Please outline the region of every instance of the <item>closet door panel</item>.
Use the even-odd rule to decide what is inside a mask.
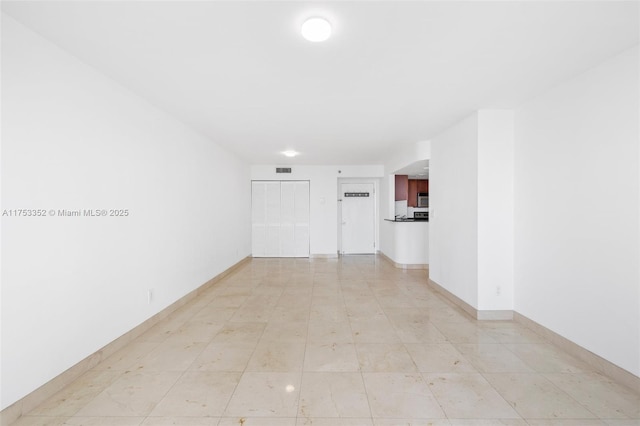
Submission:
[[[265,182],[266,188],[266,233],[265,256],[270,257],[280,257],[280,222],[281,218],[280,205],[280,182],[275,181],[273,182]]]
[[[310,185],[308,181],[295,183],[295,243],[294,256],[299,257],[309,257],[310,246]]]
[[[294,227],[295,223],[295,219],[294,215],[295,211],[295,182],[289,182],[283,181],[280,186],[281,202],[280,207],[281,211],[280,224],[280,255],[283,257],[293,257],[295,254],[295,231]]]
[[[263,257],[266,252],[266,187],[264,182],[257,182],[253,181],[252,186],[252,257]]]
[[[295,182],[281,182],[280,191],[280,210],[281,214],[280,219],[281,224],[293,224],[295,220],[296,187],[297,186]]]
[[[309,225],[299,225],[298,223],[295,227],[295,240],[294,257],[309,257],[309,253],[310,249],[309,244]]]

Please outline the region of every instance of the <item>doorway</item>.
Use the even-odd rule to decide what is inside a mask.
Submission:
[[[342,254],[375,254],[375,195],[373,183],[342,183],[340,188],[341,208],[341,249]]]

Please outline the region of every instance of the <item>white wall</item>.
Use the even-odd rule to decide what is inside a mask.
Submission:
[[[431,141],[427,140],[414,143],[405,144],[397,149],[395,153],[387,158],[384,165],[384,177],[381,179],[379,200],[380,206],[380,242],[379,247],[380,251],[389,257],[395,260],[395,235],[392,226],[388,226],[384,223],[384,219],[393,219],[395,216],[395,172],[418,161],[431,159]],[[428,247],[427,249],[427,259],[428,257]]]
[[[475,308],[481,311],[511,311],[513,307],[513,148],[514,141],[513,112],[504,110],[480,110],[433,139],[430,166],[430,278]]]
[[[288,166],[278,165],[253,165],[251,169],[251,180],[310,180],[310,255],[336,256],[338,252],[338,179],[357,178],[380,178],[383,174],[383,165],[359,165],[329,166],[297,165]],[[276,167],[292,167],[292,174],[275,174]],[[377,236],[380,231],[376,230]]]
[[[3,14],[2,33],[2,209],[129,209],[129,217],[2,217],[2,409],[22,397],[250,254],[250,182],[248,165],[24,27]],[[153,302],[147,302],[147,289],[154,289]]]
[[[513,225],[514,181],[514,111],[496,110],[479,110],[478,115],[478,175],[477,179],[478,201],[477,213],[478,231],[478,310],[512,310],[514,281],[513,270],[514,229]]]
[[[399,170],[408,166],[418,161],[430,159],[431,153],[431,140],[426,140],[413,143],[409,143],[401,145],[395,148],[393,154],[389,156],[385,160],[385,172],[388,174],[394,174]]]
[[[430,213],[429,222],[430,232],[429,255],[429,268],[430,278],[472,306],[478,307],[478,219],[477,215],[478,191],[478,115],[475,113],[431,140],[430,179],[429,185],[430,203]]]
[[[634,374],[640,375],[640,297],[639,162],[638,49],[634,48],[570,80],[524,105],[516,111],[515,182],[515,307],[517,311]]]
[[[380,191],[378,200],[380,204],[379,231],[379,241],[378,250],[390,258],[395,258],[395,238],[393,224],[385,221],[385,219],[393,219],[395,214],[395,176],[389,172],[385,164],[385,174],[380,181]]]
[[[380,210],[381,214],[380,218],[381,222],[385,219],[394,219],[395,215],[395,176],[385,164],[385,174],[380,183],[380,195],[379,193]],[[388,249],[386,243],[387,239],[383,236],[384,232],[381,229],[381,243],[380,250]]]

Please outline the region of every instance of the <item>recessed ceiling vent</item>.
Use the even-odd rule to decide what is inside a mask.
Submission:
[[[290,168],[282,168],[278,167],[280,168],[276,168],[276,173],[291,173],[292,171],[292,169]]]

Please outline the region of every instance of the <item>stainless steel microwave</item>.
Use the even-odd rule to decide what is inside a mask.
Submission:
[[[418,193],[417,198],[417,207],[429,207],[429,200],[428,193]]]

